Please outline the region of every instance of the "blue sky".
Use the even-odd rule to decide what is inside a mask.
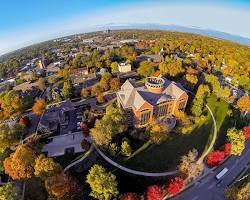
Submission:
[[[131,23],[145,23],[172,24],[186,26],[197,26],[203,28],[213,29],[230,33],[250,38],[250,28],[249,24],[250,18],[250,0],[240,0],[236,1],[226,0],[217,1],[213,0],[207,1],[189,1],[179,0],[173,1],[165,0],[126,0],[122,1],[118,0],[48,0],[0,0],[0,55],[7,52],[35,43],[67,35],[86,31],[95,30],[100,26],[112,23],[124,24]]]

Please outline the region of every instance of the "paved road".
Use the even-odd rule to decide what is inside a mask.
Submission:
[[[214,171],[210,169],[208,172],[208,175],[204,177],[200,180],[196,181],[193,186],[184,191],[174,198],[172,199],[179,200],[225,200],[225,191],[228,186],[229,185],[234,181],[241,172],[250,166],[250,141],[247,142],[246,147],[241,157],[231,157],[227,160],[219,167],[214,170]],[[230,170],[221,178],[221,182],[215,179],[215,176],[225,167],[226,167]]]

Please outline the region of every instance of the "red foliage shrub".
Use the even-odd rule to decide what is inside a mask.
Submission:
[[[149,186],[147,190],[147,196],[146,200],[162,200],[163,198],[163,193],[162,188],[156,185],[151,185],[153,186]]]
[[[221,161],[223,161],[225,157],[225,153],[222,151],[215,151],[211,152],[208,156],[207,160],[207,164],[212,167],[215,166],[219,165]]]
[[[250,137],[250,126],[245,126],[243,129],[243,134],[244,132],[245,139],[249,139]]]
[[[226,143],[224,146],[224,151],[225,157],[231,155],[231,144],[230,143]]]
[[[126,193],[121,196],[121,200],[140,200],[140,196],[135,193]]]
[[[174,195],[178,194],[183,187],[184,186],[183,179],[179,177],[174,177],[176,178],[172,179],[170,183],[167,187],[167,192],[172,195],[174,196]]]

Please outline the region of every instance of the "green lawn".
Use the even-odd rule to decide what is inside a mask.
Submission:
[[[152,145],[145,150],[139,153],[132,158],[122,163],[124,165],[130,168],[143,171],[152,172],[161,172],[175,169],[179,162],[180,158],[190,150],[196,148],[200,154],[209,146],[212,137],[213,131],[213,122],[209,113],[207,118],[204,123],[196,127],[190,134],[186,135],[175,135],[171,136],[168,140],[163,143],[159,145]],[[217,123],[217,127],[219,131],[218,137],[219,141],[224,141],[224,135],[222,129],[225,129],[224,122],[227,118],[228,104],[224,101],[217,101],[216,96],[212,96],[207,99],[208,104],[213,112]]]

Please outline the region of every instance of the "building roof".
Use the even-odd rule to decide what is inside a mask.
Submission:
[[[177,99],[184,93],[185,93],[185,89],[179,84],[175,83],[175,82],[164,79],[164,84],[162,93],[154,93],[150,91],[144,86],[137,86],[134,81],[133,81],[129,79],[121,86],[121,90],[117,93],[117,95],[120,99],[122,103],[124,108],[132,108],[136,110],[140,109],[141,106],[146,102],[153,106],[162,102],[170,100]]]

